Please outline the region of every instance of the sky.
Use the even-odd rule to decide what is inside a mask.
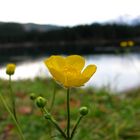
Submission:
[[[96,22],[104,22],[117,19],[118,17],[122,16],[126,16],[130,18],[134,18],[138,16],[140,16],[140,0],[0,0],[0,21],[7,22],[31,23],[44,24],[51,24],[65,26],[73,26],[81,24],[90,24]]]

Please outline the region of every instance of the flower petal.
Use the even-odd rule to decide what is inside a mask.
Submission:
[[[61,56],[57,56],[56,54],[56,56],[54,55],[44,60],[45,65],[49,68],[48,69],[52,68],[57,69],[62,69],[65,65],[65,58]]]
[[[67,87],[79,87],[84,85],[87,80],[88,82],[88,78],[87,77],[83,77],[81,76],[79,77],[75,78],[77,77],[72,77],[68,79],[66,85],[67,83],[67,86],[65,85]]]
[[[85,59],[82,57],[78,55],[71,55],[67,57],[66,58],[66,62],[69,66],[70,65],[79,71],[81,71],[83,68],[85,64]]]
[[[96,65],[88,65],[84,70],[82,73],[82,76],[85,77],[85,82],[87,82],[92,76],[96,71],[97,68]]]
[[[53,77],[56,81],[61,83],[62,85],[65,81],[65,79],[64,74],[60,71],[55,70],[57,69],[50,68],[49,70]]]

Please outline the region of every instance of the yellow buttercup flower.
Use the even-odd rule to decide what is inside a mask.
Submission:
[[[120,46],[123,47],[130,47],[134,46],[134,42],[130,40],[128,41],[124,41],[120,42]]]
[[[120,46],[123,47],[127,47],[127,41],[122,41],[121,43],[120,41]]]
[[[84,85],[92,76],[96,71],[96,65],[88,65],[83,71],[83,69],[85,65],[85,59],[82,57],[78,55],[71,55],[67,57],[57,56],[54,55],[50,57],[49,58],[44,60],[45,65],[47,66],[54,79],[65,87],[67,88],[72,87],[78,87]]]
[[[7,63],[6,69],[6,73],[9,75],[13,75],[15,71],[16,65],[12,63],[8,64]]]
[[[134,47],[134,42],[130,40],[129,42],[128,40],[128,46],[132,47],[133,45]]]

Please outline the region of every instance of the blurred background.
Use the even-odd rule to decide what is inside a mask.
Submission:
[[[104,1],[98,0],[82,0],[84,1],[76,0],[66,1],[62,0],[58,1],[53,0],[51,1],[38,0],[34,1],[20,0],[21,1],[15,0],[12,1],[8,0],[0,1],[0,67],[1,65],[0,74],[0,78],[6,78],[4,67],[6,63],[13,62],[18,65],[15,77],[15,79],[21,78],[32,78],[38,76],[43,76],[47,74],[44,71],[44,65],[41,61],[47,57],[54,54],[64,55],[77,54],[83,55],[86,59],[88,63],[94,63],[99,67],[92,83],[98,87],[105,86],[109,86],[117,91],[130,89],[139,85],[140,85],[140,80],[139,76],[140,70],[140,59],[139,55],[140,49],[140,13],[138,5],[138,0],[131,1],[123,0],[108,0]],[[21,72],[24,71],[24,74]]]
[[[8,77],[5,72],[7,63],[14,63],[17,65],[15,74],[11,77],[14,82],[14,90],[17,96],[22,103],[19,107],[19,114],[22,114],[21,121],[24,125],[23,127],[26,138],[31,139],[45,140],[46,138],[43,134],[44,128],[47,133],[45,126],[41,127],[42,123],[31,123],[33,119],[38,120],[38,112],[33,112],[34,108],[28,98],[29,96],[29,92],[37,92],[42,95],[46,92],[52,93],[52,84],[47,81],[49,79],[50,75],[45,66],[43,60],[51,55],[61,55],[65,56],[73,54],[81,55],[85,57],[87,65],[92,63],[97,65],[97,71],[93,77],[86,85],[88,96],[83,97],[83,88],[80,89],[80,101],[76,94],[72,100],[73,106],[79,107],[79,104],[88,104],[91,110],[95,108],[92,103],[95,103],[97,110],[90,113],[88,121],[80,130],[81,134],[77,135],[77,139],[88,140],[140,140],[140,124],[138,123],[140,118],[140,95],[139,97],[140,89],[140,15],[139,0],[56,0],[0,0],[0,73],[1,87],[4,87],[3,91],[8,93],[7,88],[8,86],[7,81]],[[11,134],[12,127],[9,128],[9,122],[5,121],[5,115],[0,121],[4,129],[0,128],[0,140],[12,140],[5,133],[7,129]],[[57,95],[59,98],[58,106],[62,103],[61,109],[65,106],[60,88],[58,88],[59,94]],[[59,112],[57,107],[55,111],[56,117],[59,113],[63,116],[64,112]],[[62,128],[65,126],[65,121],[61,121]],[[30,115],[29,120],[26,120],[26,115]],[[29,125],[31,127],[28,132],[26,130]],[[111,95],[120,95],[116,97]],[[91,93],[99,93],[98,95]],[[65,118],[57,118],[61,120]],[[34,136],[30,134],[34,132]],[[32,117],[36,114],[35,118]],[[88,132],[91,132],[89,136]],[[90,131],[87,130],[88,127]]]

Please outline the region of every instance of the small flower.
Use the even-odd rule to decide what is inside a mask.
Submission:
[[[134,46],[134,42],[130,40],[131,41],[126,42],[129,44],[127,45],[131,47]]]
[[[6,70],[6,74],[11,75],[13,75],[15,72],[16,65],[12,63],[8,64],[7,63]]]
[[[88,114],[88,108],[84,106],[85,107],[81,107],[79,111],[82,116],[84,116]]]
[[[120,42],[120,46],[123,47],[130,47],[134,46],[134,42],[130,40],[128,41],[124,41]]]
[[[49,58],[44,60],[45,65],[47,66],[54,79],[65,87],[67,88],[72,87],[76,87],[83,86],[92,76],[96,71],[96,65],[88,65],[83,71],[83,69],[85,65],[85,59],[82,57],[78,55],[71,55],[67,57],[57,56],[54,55],[50,57]]]
[[[39,108],[43,108],[46,104],[47,100],[46,102],[46,99],[40,96],[36,98],[36,104]]]
[[[120,46],[123,47],[127,47],[127,41],[122,41],[121,43],[120,41]]]

